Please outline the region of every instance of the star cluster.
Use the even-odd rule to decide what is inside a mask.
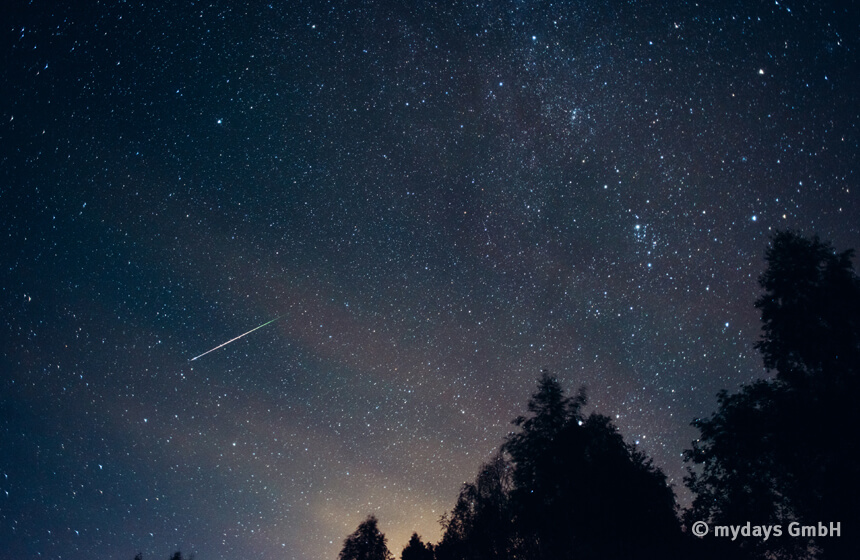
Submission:
[[[768,237],[777,228],[819,235],[839,248],[860,247],[860,201],[855,171],[860,133],[858,15],[837,3],[419,2],[152,3],[111,2],[19,5],[4,21],[0,91],[0,222],[2,226],[0,436],[0,556],[11,558],[165,557],[176,548],[205,560],[233,558],[335,558],[345,536],[373,511],[397,554],[414,529],[431,541],[439,538],[438,520],[511,429],[544,367],[554,371],[570,391],[586,385],[592,408],[612,417],[624,435],[664,468],[684,505],[682,451],[696,435],[688,423],[715,410],[716,392],[767,375],[753,346],[760,332],[754,305]],[[190,358],[280,315],[280,320],[192,363]]]

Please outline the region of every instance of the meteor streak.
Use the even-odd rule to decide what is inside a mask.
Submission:
[[[205,355],[223,347],[253,332],[264,327],[281,318],[281,316],[279,316],[245,333],[240,335],[217,346],[195,357],[190,359],[189,361],[193,361],[198,359]]]

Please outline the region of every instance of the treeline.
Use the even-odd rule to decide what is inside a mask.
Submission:
[[[558,380],[544,370],[528,403],[528,414],[513,421],[515,428],[489,462],[481,467],[475,481],[463,485],[453,509],[442,518],[442,539],[436,544],[425,543],[415,533],[401,553],[401,560],[588,560],[704,558],[837,560],[860,557],[860,411],[857,404],[860,361],[860,283],[852,265],[853,251],[837,253],[830,244],[788,232],[776,232],[766,253],[767,269],[758,282],[764,291],[755,303],[763,319],[762,337],[756,345],[773,377],[744,386],[736,393],[720,392],[715,414],[692,422],[701,434],[684,453],[689,468],[685,483],[693,495],[692,506],[681,512],[664,473],[632,445],[625,442],[610,418],[596,413],[584,414],[586,394],[566,395]],[[394,558],[372,514],[345,541],[339,560],[388,560]],[[816,528],[802,536],[793,534],[801,527]],[[706,522],[709,534],[697,539],[702,526]],[[715,535],[719,527],[727,527],[725,536]]]
[[[694,496],[690,507],[681,512],[664,473],[644,454],[624,441],[611,419],[595,412],[585,415],[585,391],[569,396],[549,371],[542,372],[525,415],[512,421],[515,428],[492,459],[480,468],[475,481],[463,485],[453,509],[442,517],[442,539],[436,544],[426,543],[415,533],[399,556],[403,560],[665,560],[695,558],[709,560],[836,560],[860,558],[860,379],[860,281],[852,266],[853,251],[836,252],[830,244],[788,232],[777,232],[766,252],[767,269],[759,280],[763,292],[755,303],[762,316],[762,338],[755,344],[773,377],[742,386],[738,393],[719,392],[717,412],[691,422],[701,434],[684,453],[689,471],[684,483]],[[345,540],[338,560],[390,560],[394,558],[372,514]],[[708,533],[701,537],[702,521],[707,524]],[[177,551],[170,560],[183,560]]]

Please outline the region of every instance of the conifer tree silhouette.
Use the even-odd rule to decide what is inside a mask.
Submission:
[[[339,555],[339,560],[394,560],[387,546],[387,538],[378,528],[378,519],[373,515],[369,515],[358,527],[355,531],[345,539],[343,548]]]

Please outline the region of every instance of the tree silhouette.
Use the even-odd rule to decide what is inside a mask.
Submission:
[[[536,391],[528,402],[528,414],[512,421],[518,429],[508,437],[499,454],[482,468],[475,482],[464,485],[452,512],[443,518],[444,536],[436,550],[437,560],[505,559],[512,558],[535,560],[650,558],[671,558],[677,556],[680,535],[673,493],[663,473],[642,454],[625,442],[609,418],[593,413],[586,417],[581,410],[587,402],[584,390],[568,398],[557,379],[543,370]]]
[[[684,513],[685,524],[689,526],[700,520],[719,525],[740,525],[748,521],[753,525],[780,525],[785,528],[793,519],[792,509],[775,478],[780,469],[777,437],[781,437],[779,402],[784,399],[784,389],[782,385],[768,381],[756,381],[734,395],[722,390],[718,396],[719,409],[709,420],[697,420],[692,423],[700,430],[701,436],[685,454],[685,460],[704,465],[700,474],[691,468],[685,482],[695,495],[691,508]],[[784,538],[765,541],[758,539],[739,539],[732,543],[726,553],[735,556],[742,554],[754,556],[770,551],[791,558],[803,551],[800,541]],[[730,550],[736,547],[742,550]]]
[[[583,421],[581,409],[586,399],[583,391],[574,399],[567,398],[558,380],[544,369],[538,381],[538,388],[528,402],[529,415],[516,418],[512,423],[520,429],[509,436],[503,447],[510,455],[515,466],[512,498],[520,553],[530,558],[546,558],[570,548],[569,539],[551,529],[557,525],[570,525],[573,510],[564,506],[569,496],[562,495],[569,485],[569,478],[581,475],[576,469],[582,465],[566,465],[568,456],[561,441],[572,435],[567,428],[571,423],[580,426]]]
[[[665,557],[671,555],[678,544],[679,536],[674,495],[663,473],[643,454],[625,442],[609,418],[595,413],[585,417],[582,410],[587,400],[583,389],[573,398],[566,397],[558,381],[544,370],[528,406],[529,415],[513,421],[520,430],[509,436],[504,446],[515,466],[512,499],[521,553],[531,558],[595,558]]]
[[[362,522],[354,532],[345,539],[343,548],[339,555],[339,560],[394,560],[387,546],[387,537],[377,528],[378,520],[374,515],[369,515],[366,520]]]
[[[842,384],[855,385],[860,361],[860,283],[852,267],[853,250],[837,253],[830,244],[821,242],[816,236],[810,240],[791,232],[777,232],[766,253],[767,269],[758,281],[765,292],[754,304],[762,312],[763,338],[755,345],[762,353],[766,368],[777,371],[777,378],[800,388],[811,382],[825,387]]]
[[[450,515],[443,516],[443,537],[436,550],[436,556],[439,560],[491,558],[502,560],[510,556],[514,531],[509,501],[512,484],[512,466],[500,451],[489,462],[482,466],[475,482],[463,484],[456,504]]]
[[[765,366],[776,373],[775,379],[758,381],[731,395],[724,391],[718,395],[718,411],[709,418],[693,421],[702,435],[685,454],[692,466],[686,481],[696,498],[684,517],[688,524],[699,519],[722,524],[787,524],[793,521],[809,524],[841,522],[841,537],[812,540],[786,538],[769,540],[745,539],[737,544],[749,554],[760,557],[807,558],[837,558],[860,557],[860,517],[855,506],[860,496],[860,443],[852,436],[860,426],[860,421],[854,412],[860,364],[860,282],[851,265],[852,251],[838,253],[817,238],[806,239],[792,232],[777,232],[766,254],[767,269],[758,281],[765,292],[755,301],[762,314],[762,338],[756,345],[763,355]]]
[[[418,534],[414,532],[411,537],[409,542],[403,550],[401,554],[401,560],[434,560],[434,555],[432,545],[423,543]]]

